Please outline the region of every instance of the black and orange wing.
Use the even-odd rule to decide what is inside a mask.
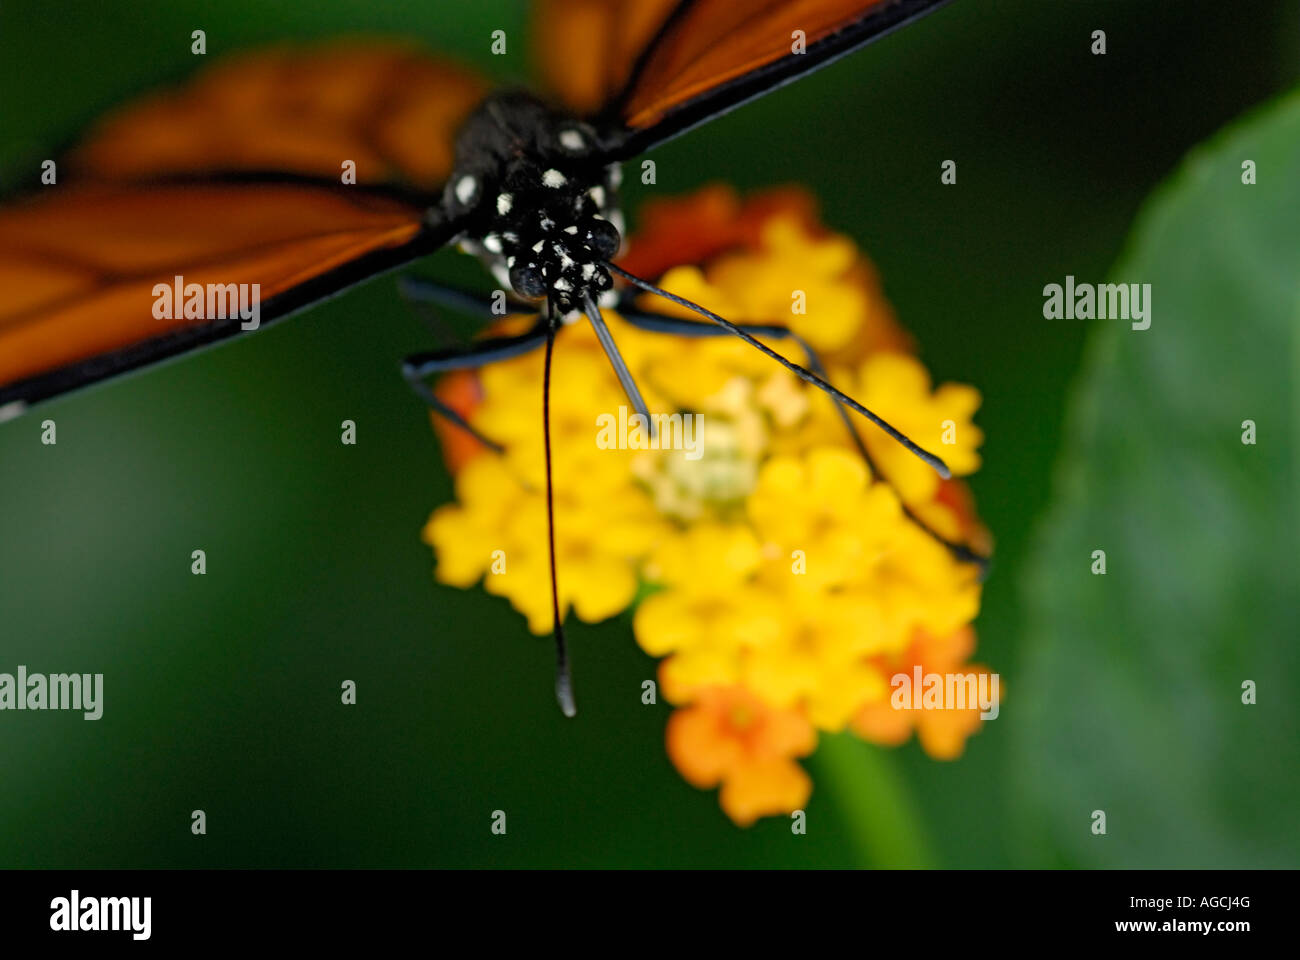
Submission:
[[[109,118],[61,164],[60,180],[0,209],[0,418],[21,412],[25,405],[233,336],[253,325],[239,316],[185,317],[183,309],[159,310],[159,284],[258,285],[260,327],[368,278],[438,249],[458,228],[439,219],[435,204],[451,165],[455,129],[483,95],[483,85],[463,70],[429,60],[403,47],[369,45],[312,51],[273,51],[240,57],[202,74],[182,89],[152,97]],[[345,162],[354,168],[356,184],[342,183]]]
[[[570,110],[580,116],[596,116],[611,103],[625,87],[640,58],[681,0],[536,0],[533,6],[531,38],[542,77],[550,92]]]
[[[422,224],[420,208],[374,195],[299,183],[193,183],[148,185],[99,183],[70,185],[0,211],[0,409],[13,416],[30,404],[255,328],[221,303],[221,311],[190,318],[173,295],[160,310],[160,286],[190,285],[245,285],[259,300],[256,329],[360,281],[435,250],[450,233]]]
[[[274,48],[236,54],[198,74],[184,86],[139,100],[101,122],[68,159],[77,176],[117,180],[150,176],[276,172],[297,174],[339,183],[342,161],[353,161],[358,185],[397,185],[435,194],[452,170],[455,135],[461,123],[489,91],[483,80],[465,69],[398,43],[368,42],[301,48]]]
[[[539,58],[557,92],[574,108],[591,115],[604,136],[611,159],[628,158],[829,63],[941,5],[949,0],[649,0],[542,0],[538,16],[543,41]],[[577,56],[579,43],[589,47],[587,58]],[[625,10],[637,6],[636,17]],[[558,35],[566,23],[568,36]]]

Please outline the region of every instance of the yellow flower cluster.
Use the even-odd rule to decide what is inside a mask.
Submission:
[[[798,809],[807,801],[812,783],[794,759],[815,749],[817,730],[851,730],[878,743],[900,743],[917,728],[924,748],[936,757],[955,757],[979,723],[975,710],[901,711],[890,706],[891,677],[905,669],[960,669],[972,650],[981,589],[976,567],[960,561],[912,518],[917,517],[948,539],[988,548],[961,481],[944,481],[871,424],[855,424],[872,460],[866,463],[831,399],[734,337],[691,339],[641,331],[610,311],[606,320],[652,411],[701,414],[695,457],[679,449],[611,449],[597,442],[598,419],[628,404],[591,328],[584,322],[563,328],[555,346],[551,399],[558,580],[562,610],[593,623],[635,603],[634,632],[644,652],[662,659],[659,687],[678,709],[668,723],[668,751],[683,777],[700,787],[719,786],[722,808],[739,824]],[[980,397],[971,387],[949,384],[935,388],[892,316],[869,265],[849,240],[821,229],[799,195],[772,194],[744,202],[718,187],[649,211],[624,260],[633,271],[736,322],[788,326],[823,356],[830,380],[941,457],[958,477],[978,469],[981,432],[970,422]],[[425,530],[442,582],[466,588],[482,579],[488,592],[506,597],[538,634],[551,631],[540,406],[541,352],[484,368],[461,407],[478,430],[506,445],[502,456],[478,448],[456,471],[457,502],[436,509]],[[641,309],[699,319],[669,302],[646,297]],[[797,344],[774,338],[768,345],[802,362]]]

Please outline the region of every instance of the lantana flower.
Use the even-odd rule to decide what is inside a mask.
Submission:
[[[856,439],[832,400],[735,337],[689,338],[646,332],[607,310],[606,321],[652,413],[702,414],[697,459],[678,450],[608,449],[595,441],[597,418],[628,403],[589,324],[567,325],[557,338],[550,392],[560,610],[592,623],[633,607],[632,632],[641,649],[656,659],[662,697],[675,707],[667,726],[668,755],[685,780],[701,788],[718,787],[722,808],[737,825],[803,808],[813,786],[797,760],[815,750],[818,732],[848,730],[876,744],[896,746],[916,731],[923,750],[936,759],[954,759],[981,724],[979,709],[902,709],[892,703],[891,684],[901,672],[981,672],[971,664],[980,596],[980,569],[950,548],[959,542],[982,554],[990,546],[963,481],[940,477],[872,424],[851,421]],[[972,386],[934,383],[884,297],[875,270],[851,241],[820,226],[810,197],[797,190],[772,191],[743,201],[727,187],[649,205],[620,262],[626,269],[738,323],[789,327],[799,339],[772,339],[769,345],[802,363],[801,343],[816,351],[830,380],[947,462],[955,478],[977,471],[982,434],[971,421],[981,399]],[[435,510],[424,530],[440,582],[505,596],[539,635],[551,631],[541,410],[542,356],[537,352],[443,379],[438,394],[506,452],[496,453],[435,418],[456,483],[456,500]],[[648,296],[638,308],[699,320],[679,305]]]
[[[720,786],[720,802],[725,812],[738,824],[745,827],[761,816],[779,814],[803,807],[811,792],[811,778],[793,759],[812,752],[816,744],[816,730],[800,710],[775,708],[742,686],[701,688],[688,706],[674,712],[669,719],[666,738],[669,756],[687,782],[704,789]]]

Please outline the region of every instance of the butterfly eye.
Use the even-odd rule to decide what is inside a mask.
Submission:
[[[517,262],[509,268],[509,279],[514,290],[521,296],[532,299],[536,299],[545,296],[547,291],[545,279],[540,269],[536,263],[529,263]]]
[[[583,239],[587,246],[602,260],[607,260],[613,257],[617,252],[621,243],[621,238],[617,229],[608,220],[591,218],[583,226]]]

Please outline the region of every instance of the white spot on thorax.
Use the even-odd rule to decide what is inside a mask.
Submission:
[[[513,202],[513,198],[511,194],[507,193],[500,193],[497,199],[497,210],[499,215],[504,216],[510,212]]]
[[[459,202],[463,205],[469,205],[477,192],[478,187],[477,182],[473,176],[465,175],[456,183],[455,190],[455,194]]]
[[[578,130],[570,128],[560,132],[559,137],[559,141],[564,148],[571,151],[580,151],[584,149],[586,145],[585,139]]]
[[[545,171],[542,175],[542,184],[547,187],[557,189],[565,184],[567,181],[564,175],[558,170],[552,168]]]
[[[562,271],[567,271],[577,264],[569,255],[566,245],[556,242],[551,245],[552,253],[559,259]]]

